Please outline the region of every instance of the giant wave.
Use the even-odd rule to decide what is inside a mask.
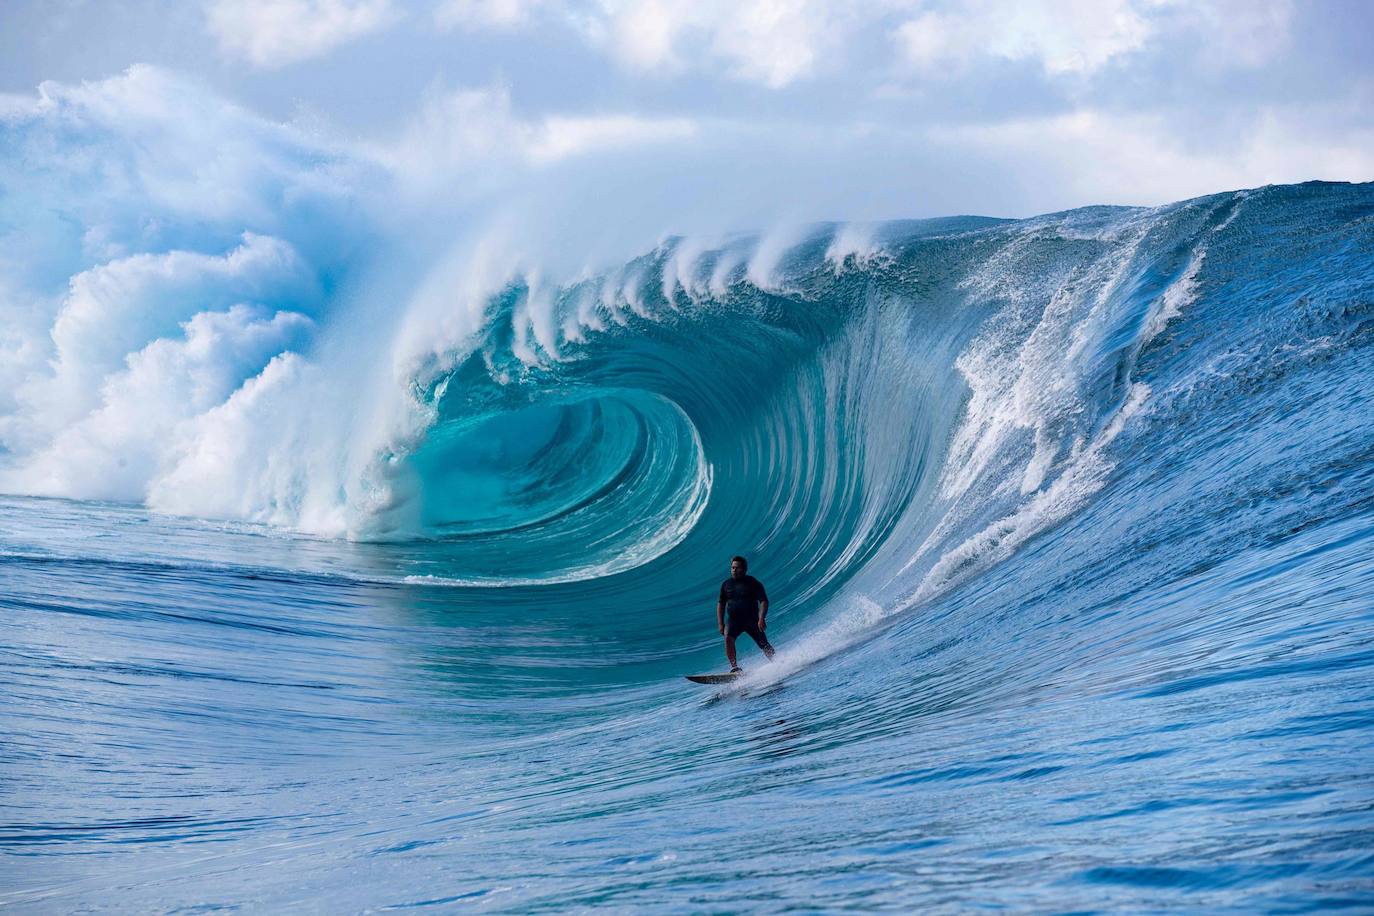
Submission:
[[[433,271],[399,310],[328,291],[340,279],[311,271],[293,244],[251,233],[226,253],[127,254],[73,276],[51,330],[57,354],[18,385],[7,427],[6,489],[16,493],[139,500],[162,512],[249,521],[394,544],[399,576],[420,584],[483,587],[573,582],[633,571],[658,590],[650,605],[682,603],[729,551],[747,550],[798,606],[847,606],[800,661],[889,615],[928,600],[1000,560],[1087,505],[1107,483],[1140,473],[1141,455],[1166,453],[1175,412],[1206,397],[1226,404],[1235,354],[1283,348],[1274,369],[1363,341],[1368,277],[1299,255],[1327,237],[1333,260],[1367,248],[1368,187],[1315,185],[1226,193],[1156,209],[1092,208],[1018,221],[972,218],[816,226],[782,235],[668,239],[620,266],[559,284],[531,264],[481,251]],[[367,295],[385,288],[351,279]]]
[[[1374,381],[1374,185],[1316,183],[1220,193],[1156,208],[1094,207],[1020,220],[969,217],[642,237],[614,258],[549,244],[462,194],[418,201],[374,155],[324,145],[136,69],[117,81],[3,100],[4,166],[0,423],[5,628],[1,763],[21,810],[0,831],[12,901],[109,900],[140,910],[241,904],[266,897],[334,909],[478,901],[495,909],[610,905],[688,909],[958,906],[971,900],[1039,908],[1367,906],[1374,426],[1366,392]],[[712,589],[736,551],[768,582],[778,660],[718,695],[683,694],[680,674],[719,664]],[[213,111],[168,144],[180,112]]]

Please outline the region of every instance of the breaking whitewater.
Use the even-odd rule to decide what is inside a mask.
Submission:
[[[293,147],[243,179],[253,193],[180,209],[192,188],[110,180],[139,173],[138,153],[77,180],[7,160],[5,295],[0,433],[2,589],[0,901],[31,908],[151,910],[261,906],[328,911],[450,904],[519,912],[585,906],[686,911],[941,907],[1297,909],[1374,906],[1369,746],[1374,737],[1374,407],[1374,185],[1312,184],[1223,193],[1157,208],[1094,207],[1019,221],[969,217],[659,239],[614,264],[567,272],[519,243],[406,244],[347,192],[362,166]],[[773,666],[746,651],[747,678],[716,694],[680,678],[721,664],[713,599],[733,553],[744,553],[772,596]],[[5,113],[12,151],[43,143],[65,101]],[[65,207],[37,207],[60,183]]]

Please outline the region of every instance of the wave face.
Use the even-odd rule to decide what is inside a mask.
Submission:
[[[1097,207],[1017,221],[971,218],[814,227],[788,237],[672,238],[618,267],[558,283],[523,260],[460,260],[396,300],[386,252],[344,268],[279,235],[246,235],[218,254],[124,255],[72,279],[50,334],[58,354],[22,377],[6,419],[3,505],[7,624],[6,768],[22,809],[0,833],[1,847],[16,901],[73,905],[119,883],[135,908],[236,904],[268,893],[329,908],[474,901],[491,909],[971,906],[1285,908],[1329,902],[1372,906],[1368,857],[1374,606],[1374,185],[1312,184],[1221,194],[1154,209]],[[711,606],[732,554],[744,553],[774,599],[769,631],[781,655],[717,694],[687,691],[679,675],[720,665]],[[141,302],[141,326],[109,340],[110,303]],[[128,843],[139,847],[143,879],[128,886]]]

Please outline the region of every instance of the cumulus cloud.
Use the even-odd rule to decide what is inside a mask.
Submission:
[[[995,0],[977,0],[966,5],[942,11],[926,9],[896,28],[894,35],[906,62],[926,74],[963,68],[980,56],[1036,61],[1050,74],[1095,71],[1116,56],[1141,48],[1155,28],[1132,0],[1023,0],[1014,4]]]
[[[1291,0],[1221,0],[1208,4],[1183,3],[1177,0],[971,0],[958,4],[921,4],[891,32],[902,64],[924,77],[959,75],[986,59],[1032,62],[1052,76],[1092,74],[1121,57],[1140,51],[1165,36],[1196,35],[1207,45],[1212,60],[1223,65],[1258,66],[1286,44],[1292,13]]]
[[[713,66],[723,64],[730,76],[778,89],[812,74],[821,55],[862,19],[858,7],[801,0],[642,0],[631,3],[609,2],[600,8],[609,48],[622,62],[644,71],[673,73],[687,68],[689,58],[698,51]]]
[[[543,0],[444,0],[435,11],[439,24],[468,30],[527,28],[543,22],[561,23],[629,70],[665,79],[688,73],[721,76],[778,90],[847,66],[861,73],[896,69],[922,78],[959,76],[989,59],[1032,63],[1051,76],[1087,76],[1160,40],[1189,36],[1207,46],[1209,61],[1222,66],[1258,66],[1286,45],[1293,13],[1292,0],[1218,0],[1208,3],[1163,0],[871,0],[865,3],[791,0],[593,0],[560,6]]]
[[[390,24],[398,15],[390,0],[209,0],[206,10],[208,28],[226,53],[242,58],[259,67],[273,68],[320,56],[345,43]]]
[[[442,0],[435,9],[435,20],[440,27],[477,28],[487,27],[501,29],[512,28],[529,22],[536,13],[547,6],[546,0]]]
[[[463,174],[471,180],[478,180],[474,173],[481,167],[483,180],[494,181],[503,171],[524,166],[542,166],[580,155],[682,140],[695,135],[698,126],[687,118],[647,118],[629,114],[553,115],[526,119],[514,111],[508,87],[492,87],[431,93],[398,142],[378,147],[375,154],[406,176],[423,182],[427,176]]]
[[[579,4],[559,5],[543,0],[445,0],[436,8],[436,21],[443,27],[510,29],[544,21],[558,21],[633,72],[665,77],[687,72],[721,72],[734,79],[780,88],[812,75],[827,52],[838,50],[851,31],[889,8],[889,2],[863,4],[814,0],[595,0]]]

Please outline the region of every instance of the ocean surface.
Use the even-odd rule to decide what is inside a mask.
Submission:
[[[55,320],[39,321],[22,383],[0,406],[0,760],[0,905],[18,912],[356,912],[424,908],[520,913],[598,908],[627,912],[1208,911],[1374,910],[1374,185],[1310,184],[1225,193],[1153,209],[1096,207],[1016,221],[967,217],[660,242],[618,267],[557,281],[528,269],[503,274],[463,300],[439,276],[403,311],[288,230],[158,254],[92,254],[56,266]],[[682,678],[724,668],[714,598],[736,552],[769,589],[773,664],[742,640],[743,679],[721,689]]]

